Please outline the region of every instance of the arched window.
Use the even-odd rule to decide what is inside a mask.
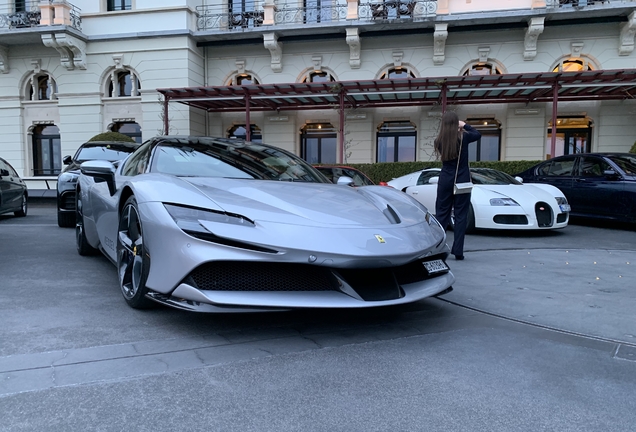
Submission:
[[[380,79],[400,79],[415,78],[414,73],[408,69],[404,67],[396,67],[390,69],[381,76]]]
[[[260,84],[259,80],[252,75],[248,74],[244,73],[246,74],[238,74],[232,77],[228,85],[256,85]]]
[[[337,149],[337,136],[336,129],[329,123],[311,123],[305,125],[301,130],[301,157],[310,164],[327,163],[336,163]]]
[[[53,100],[57,99],[56,92],[57,94],[57,86],[54,79],[48,73],[40,73],[42,74],[33,75],[27,82],[27,89],[26,94],[28,94],[28,100],[36,101],[39,100]]]
[[[246,128],[244,123],[240,125],[235,125],[229,129],[228,134],[228,138],[233,138],[246,140]],[[250,142],[262,142],[262,133],[260,128],[254,124],[250,124]]]
[[[46,176],[57,175],[61,172],[62,164],[61,147],[60,132],[58,127],[54,125],[39,125],[34,128],[32,135],[32,151],[34,176]]]
[[[382,123],[378,128],[377,139],[377,151],[376,162],[403,162],[416,160],[416,139],[417,135],[415,126],[410,121],[394,121]]]
[[[472,76],[493,75],[497,75],[502,74],[501,70],[495,65],[491,63],[480,62],[472,65],[462,74],[465,76]]]
[[[569,72],[588,71],[596,69],[591,63],[591,62],[584,58],[569,58],[561,60],[553,69],[553,72]]]
[[[134,139],[138,143],[142,143],[142,137],[141,128],[139,124],[135,122],[116,122],[111,129],[114,132],[118,132],[128,136]]]
[[[303,83],[316,82],[332,82],[337,80],[332,75],[327,72],[321,71],[313,71],[308,73],[306,77],[304,78]]]
[[[109,76],[107,82],[107,96],[113,98],[121,97],[140,96],[141,82],[134,72],[127,70],[114,70]]]

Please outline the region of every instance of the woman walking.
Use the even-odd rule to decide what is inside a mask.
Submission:
[[[451,252],[457,260],[464,260],[464,240],[467,224],[471,193],[454,194],[454,183],[471,182],[468,159],[469,159],[468,144],[480,140],[481,134],[471,126],[459,120],[456,113],[448,111],[443,114],[439,133],[434,142],[435,150],[442,162],[442,167],[437,188],[436,211],[435,216],[445,230],[451,221],[451,212],[454,207],[454,239]]]

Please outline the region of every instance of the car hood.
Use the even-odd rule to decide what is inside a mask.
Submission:
[[[562,196],[562,193],[555,191],[555,193],[551,193],[540,187],[529,184],[525,184],[521,185],[475,185],[476,188],[488,198],[507,197],[511,198],[518,202],[524,201],[535,201],[539,200],[543,201],[554,202],[555,196]]]
[[[361,187],[357,188],[332,184],[213,178],[182,178],[182,180],[197,189],[203,195],[215,204],[212,208],[217,206],[229,213],[239,214],[256,221],[264,221],[288,224],[320,226],[388,226],[399,222],[403,224],[414,224],[423,222],[425,218],[424,211],[400,192],[379,186]]]

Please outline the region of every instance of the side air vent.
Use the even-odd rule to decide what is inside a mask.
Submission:
[[[392,224],[397,224],[401,223],[401,220],[398,215],[393,208],[389,205],[388,204],[386,208],[383,212],[383,213]]]

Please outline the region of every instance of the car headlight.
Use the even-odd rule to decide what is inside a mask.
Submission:
[[[164,206],[179,228],[185,231],[190,231],[209,232],[203,227],[199,221],[208,221],[220,223],[224,223],[247,226],[254,226],[254,222],[240,215],[233,214],[202,209],[198,208],[164,203]]]
[[[558,205],[564,205],[569,203],[565,197],[555,197],[556,201]]]
[[[514,199],[510,198],[492,198],[494,199],[490,199],[490,205],[495,206],[519,206],[519,205]]]
[[[79,175],[74,173],[66,172],[68,173],[63,173],[59,175],[58,180],[59,182],[63,182],[74,183],[78,181]]]

